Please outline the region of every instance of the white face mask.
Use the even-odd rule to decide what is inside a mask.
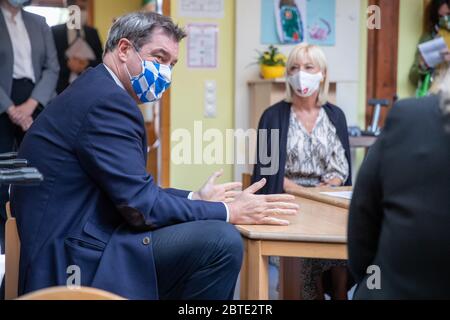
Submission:
[[[289,83],[295,91],[295,94],[302,97],[308,97],[314,94],[318,90],[323,79],[323,75],[321,72],[314,74],[309,73],[302,71],[288,77],[288,81]]]

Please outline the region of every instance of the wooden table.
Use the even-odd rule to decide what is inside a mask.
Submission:
[[[347,253],[346,240],[349,200],[331,197],[321,194],[321,192],[338,191],[350,191],[352,188],[312,188],[308,189],[299,187],[286,192],[295,195],[300,206],[300,213],[296,216],[287,218],[292,223],[288,226],[237,226],[244,240],[244,259],[241,274],[241,299],[260,300],[268,300],[268,256],[275,256],[296,258],[300,257],[311,258],[336,259],[347,260]],[[294,291],[299,292],[299,277],[295,269],[295,259],[284,259],[280,269],[280,298],[287,299],[296,297]]]

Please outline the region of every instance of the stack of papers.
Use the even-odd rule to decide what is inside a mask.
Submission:
[[[425,62],[429,67],[433,68],[440,64],[444,62],[444,57],[442,52],[449,49],[443,37],[440,37],[433,40],[428,41],[423,43],[418,46],[420,52]]]
[[[351,200],[352,198],[352,191],[342,191],[338,192],[321,192],[321,194],[322,194],[333,197],[347,199],[347,200]]]

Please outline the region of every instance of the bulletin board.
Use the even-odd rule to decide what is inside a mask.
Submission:
[[[218,44],[219,28],[217,24],[207,23],[192,23],[187,25],[188,38],[187,39],[187,66],[191,69],[216,69],[218,66]]]

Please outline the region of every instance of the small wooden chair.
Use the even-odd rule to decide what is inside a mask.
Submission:
[[[60,287],[53,287],[40,290],[21,296],[16,300],[127,300],[124,298],[109,292],[94,288],[85,287],[71,288],[62,286]]]
[[[5,226],[5,300],[13,299],[17,298],[18,294],[19,264],[20,258],[20,241],[17,226],[16,219],[12,217],[10,207],[9,201],[6,205],[7,220]]]

